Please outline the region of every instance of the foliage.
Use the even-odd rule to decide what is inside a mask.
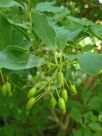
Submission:
[[[102,18],[101,14],[102,8],[98,1],[90,1],[84,0],[80,1],[66,0],[65,1],[59,0],[49,1],[41,0],[40,2],[37,0],[33,1],[29,0],[1,0],[0,3],[0,134],[4,136],[24,136],[32,135],[37,136],[48,136],[52,135],[61,136],[102,136],[102,91],[101,93],[102,85],[102,53]]]

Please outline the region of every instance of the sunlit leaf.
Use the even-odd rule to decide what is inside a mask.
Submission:
[[[44,43],[51,47],[51,48],[55,48],[55,41],[56,35],[54,30],[49,24],[47,18],[43,15],[37,13],[33,13],[33,28],[38,35]]]
[[[41,12],[45,12],[58,13],[63,11],[63,8],[55,6],[54,7],[54,2],[40,2],[42,3],[38,3],[35,9],[36,10],[40,11]]]
[[[0,7],[5,8],[16,6],[21,6],[19,3],[13,0],[0,0]]]
[[[20,50],[12,50],[4,51],[0,51],[0,68],[4,68],[14,70],[18,70],[27,69],[35,67],[42,65],[46,63],[46,61],[38,57],[31,54],[25,53],[19,49]]]
[[[68,58],[72,60],[77,59],[79,60],[79,62],[81,69],[89,74],[97,74],[98,71],[102,69],[102,55],[101,54],[87,53],[82,53],[84,54],[74,55],[67,57]]]

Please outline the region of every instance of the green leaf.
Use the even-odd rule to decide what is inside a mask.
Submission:
[[[102,40],[102,25],[96,25],[90,28],[90,29],[93,34],[98,38],[101,40]]]
[[[27,25],[23,23],[21,24],[14,21],[15,20],[8,19],[9,23],[13,26],[13,28],[24,36],[29,40],[30,39],[28,33],[27,34],[28,29],[30,29]]]
[[[68,30],[65,29],[61,27],[56,27],[58,26],[54,27],[54,28],[56,32],[56,43],[58,48],[63,49],[64,49],[65,46],[67,42],[68,34]]]
[[[69,16],[66,18],[74,22],[84,26],[93,26],[95,24],[93,22],[85,18],[84,19],[80,19],[76,17],[72,16]]]
[[[82,39],[82,37],[85,37],[86,30],[87,29],[80,24],[75,22],[74,22],[71,20],[67,18],[67,19],[64,23],[65,28],[67,29],[69,33],[68,34],[68,42],[75,42],[80,39]]]
[[[4,125],[5,126],[1,129],[0,130],[0,134],[4,136],[8,136],[6,135],[11,136],[15,135],[14,134],[14,127],[11,125],[8,124]]]
[[[84,116],[84,124],[88,124],[90,122],[97,122],[98,120],[97,115],[96,115],[91,111],[89,111],[85,113]]]
[[[78,123],[82,124],[82,116],[81,111],[77,108],[73,107],[71,110],[70,115],[73,120]]]
[[[31,54],[25,53],[23,51],[19,50],[9,50],[7,51],[0,51],[0,68],[4,68],[14,70],[18,70],[27,69],[42,65],[46,63],[46,61],[38,57]]]
[[[69,100],[68,103],[68,109],[72,109],[74,107],[80,110],[81,112],[82,108],[82,104],[75,100]]]
[[[42,3],[38,3],[35,9],[36,10],[40,11],[41,12],[47,12],[54,13],[58,13],[63,11],[63,8],[57,7],[53,5],[55,3],[53,2],[40,2]]]
[[[102,122],[102,112],[100,112],[100,114],[98,116],[98,120],[101,124]]]
[[[92,131],[88,128],[79,128],[81,129],[76,129],[78,130],[74,131],[74,135],[72,136],[93,136],[93,135]]]
[[[96,131],[96,130],[99,131],[101,130],[101,124],[96,122],[92,122],[87,125],[93,130]]]
[[[97,131],[93,136],[102,136],[102,132],[101,131]]]
[[[12,27],[10,23],[1,15],[3,14],[0,14],[0,50],[3,50],[10,44],[12,36]]]
[[[82,128],[82,136],[93,136],[93,135],[92,131],[88,128]]]
[[[15,6],[22,6],[20,4],[15,1],[11,0],[0,0],[0,7],[3,8],[7,8]]]
[[[77,59],[79,60],[79,62],[81,69],[85,71],[86,73],[91,74],[97,74],[97,72],[100,72],[98,71],[102,69],[102,55],[101,54],[89,53],[85,53],[78,55],[73,55],[66,58],[68,58],[72,60]]]
[[[28,29],[30,29],[27,24],[21,23],[23,24],[19,23],[18,23],[13,20],[8,18],[5,13],[0,11],[0,14],[4,20],[6,20],[7,23],[13,27],[13,29],[17,30],[15,31],[17,32],[13,31],[15,33],[19,32],[17,33],[22,33],[20,35],[24,36],[29,40],[30,39],[28,33],[27,34]],[[15,34],[12,34],[12,39],[14,35]]]
[[[98,112],[102,111],[102,100],[101,96],[96,96],[92,98],[91,98],[87,106],[88,109],[91,110],[98,111]]]
[[[77,129],[76,132],[75,130],[73,136],[82,136],[82,130],[81,129]]]
[[[53,29],[49,24],[47,18],[43,15],[37,13],[33,13],[32,17],[33,15],[33,28],[38,35],[41,39],[43,42],[44,43],[51,47],[51,48],[55,48],[55,39],[56,35],[54,30]]]
[[[63,21],[64,17],[65,19],[67,15],[68,16],[70,14],[70,10],[67,9],[69,8],[64,8],[62,13],[61,11],[60,14],[58,13],[53,16],[53,19],[58,22]]]
[[[82,100],[85,106],[86,104],[87,106],[87,102],[88,102],[91,95],[91,92],[88,90],[83,90],[81,94]]]
[[[79,33],[80,35],[83,30],[84,29],[80,28],[78,29],[77,29],[73,31],[70,31],[69,29],[68,36],[67,40],[69,41],[73,41],[72,42],[77,39],[77,38],[79,35]]]
[[[29,36],[27,32],[28,28],[27,25],[23,24],[21,24],[17,23],[10,19],[2,12],[0,12],[0,31],[1,29],[0,34],[0,50],[4,50],[10,46],[11,47],[12,45],[12,47],[16,45],[17,46],[21,46],[21,48],[28,49],[30,49],[28,48],[32,46],[32,45],[30,41],[26,41],[29,40]],[[27,40],[24,42],[24,36]],[[12,30],[13,28],[13,32]]]

